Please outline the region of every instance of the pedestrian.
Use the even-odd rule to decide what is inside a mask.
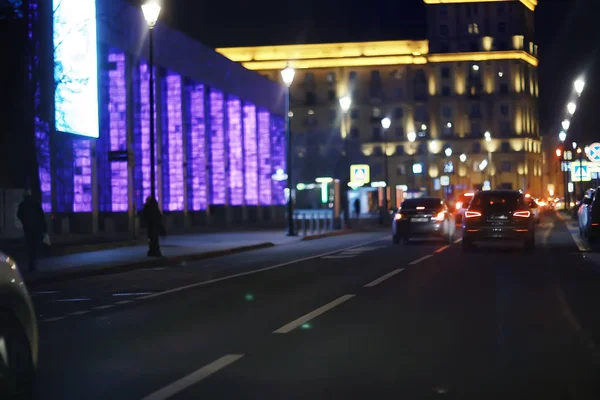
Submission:
[[[149,245],[149,249],[147,253],[148,257],[161,257],[162,255],[159,243],[159,236],[164,230],[162,220],[162,214],[159,207],[159,204],[153,196],[148,196],[143,208],[143,217],[147,228]]]
[[[360,202],[359,198],[356,198],[354,202],[354,208],[357,221],[360,217]]]
[[[36,266],[38,251],[47,232],[47,226],[43,210],[40,203],[35,200],[32,195],[30,190],[25,190],[23,200],[18,207],[17,216],[23,227],[25,241],[29,264],[30,273],[36,271]]]

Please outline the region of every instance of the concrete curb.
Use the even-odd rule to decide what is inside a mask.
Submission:
[[[170,257],[154,258],[150,258],[124,264],[119,264],[99,267],[91,266],[56,272],[41,272],[37,275],[33,277],[25,275],[24,279],[28,287],[35,287],[42,284],[62,282],[75,279],[102,275],[115,274],[140,269],[157,267],[176,266],[184,262],[190,262],[213,258],[255,250],[273,247],[276,246],[271,242],[265,242],[254,245],[244,246],[221,250],[200,253],[196,253]]]
[[[147,244],[147,240],[141,239],[133,240],[118,242],[109,242],[83,245],[72,245],[74,246],[52,248],[51,252],[53,256],[61,256],[66,255],[83,253],[106,250],[110,250],[122,248],[127,247],[133,247]]]
[[[359,233],[357,231],[349,230],[345,230],[343,231],[334,231],[321,234],[311,235],[304,236],[301,240],[302,241],[307,241],[324,238],[339,236],[351,234],[355,233]]]

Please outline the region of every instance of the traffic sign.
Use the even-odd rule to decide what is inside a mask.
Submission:
[[[592,143],[588,148],[587,156],[591,162],[596,163],[600,163],[600,143]]]
[[[449,186],[450,184],[450,180],[449,176],[445,175],[440,177],[440,182],[441,186]]]
[[[588,162],[587,161],[583,162],[573,162],[571,165],[571,182],[586,182],[591,181],[592,177],[591,176],[591,170]]]
[[[370,169],[369,165],[363,164],[357,164],[355,165],[351,165],[350,170],[350,182],[354,184],[361,185],[366,184],[370,182]]]

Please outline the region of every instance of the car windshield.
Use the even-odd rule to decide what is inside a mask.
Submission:
[[[443,201],[438,198],[423,198],[419,199],[409,199],[404,201],[401,206],[402,209],[416,209],[419,207],[423,207],[426,209],[434,209],[439,207],[443,205]]]
[[[508,211],[518,209],[523,207],[525,203],[522,194],[509,192],[504,193],[500,192],[483,192],[474,197],[471,206],[471,208],[479,209],[487,211]]]

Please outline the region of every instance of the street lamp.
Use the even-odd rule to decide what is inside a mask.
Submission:
[[[348,94],[339,99],[339,103],[343,113],[343,126],[344,134],[343,138],[344,142],[345,171],[343,175],[344,178],[350,173],[349,144],[349,127],[350,125],[348,117],[348,113],[350,109],[352,101],[351,97]],[[348,204],[348,187],[349,179],[343,179],[343,186],[342,190],[343,196],[343,206],[344,216],[346,220],[346,226],[350,228],[351,221]]]
[[[388,212],[387,192],[389,186],[388,165],[387,142],[387,130],[391,127],[391,122],[390,118],[386,117],[381,120],[381,124],[383,129],[384,149],[384,177],[385,185],[383,197],[383,209],[386,216]]]
[[[567,106],[567,109],[570,115],[572,116],[574,115],[577,108],[577,106],[575,102],[569,102]]]
[[[462,163],[466,162],[467,158],[466,154],[461,154],[459,157],[461,163]]]
[[[570,120],[566,119],[564,120],[563,120],[561,124],[563,129],[566,131],[568,131],[570,126]]]
[[[577,142],[572,142],[572,146],[573,150],[577,149]]]
[[[563,142],[566,140],[567,134],[564,130],[559,133],[559,139],[562,143]]]
[[[585,82],[582,78],[578,79],[574,82],[574,86],[575,90],[579,97],[580,96],[581,96],[585,86]]]
[[[287,173],[288,201],[287,205],[288,217],[288,236],[295,236],[293,218],[293,210],[292,163],[292,143],[289,111],[290,113],[290,87],[293,82],[295,74],[295,70],[288,65],[281,72],[282,79],[286,87],[285,104],[286,133],[287,157]]]
[[[488,167],[489,175],[490,186],[493,190],[493,186],[492,165],[492,153],[488,144],[488,160],[489,168]],[[490,132],[486,131],[484,135],[485,139],[485,141],[489,144],[491,142],[492,136]]]
[[[409,141],[410,142],[415,142],[416,138],[416,136],[417,136],[415,132],[408,132],[407,134],[407,138]]]
[[[451,157],[453,152],[452,153],[452,149],[449,147],[445,149],[445,153],[446,157]]]
[[[161,6],[158,0],[149,0],[141,6],[143,14],[148,26],[149,32],[149,91],[150,113],[150,166],[151,194],[152,198],[156,199],[155,174],[155,128],[154,105],[154,71],[153,48],[153,31],[161,11]]]

